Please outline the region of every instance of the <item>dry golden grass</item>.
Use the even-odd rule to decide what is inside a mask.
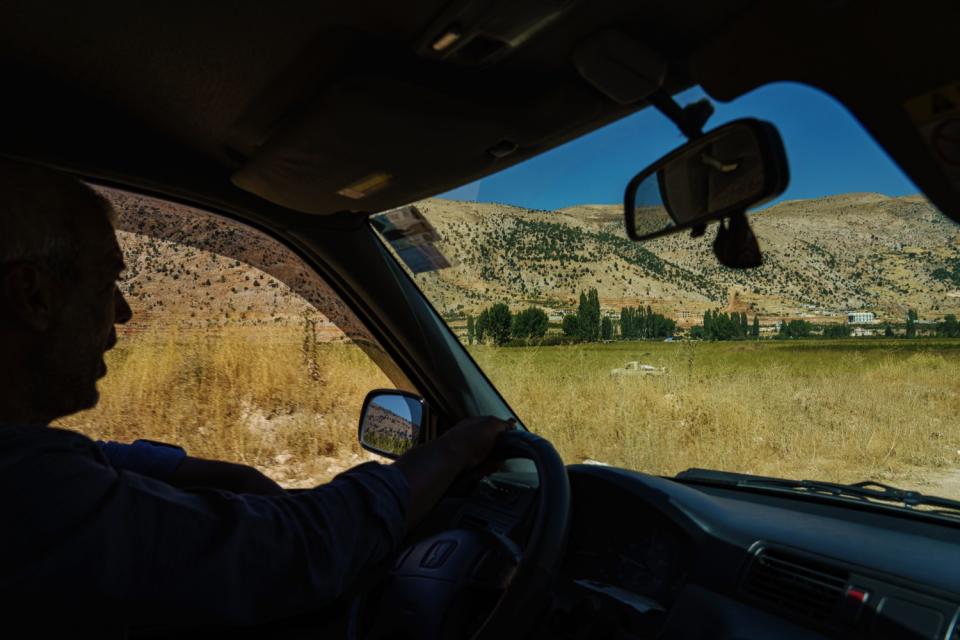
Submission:
[[[850,341],[702,343],[620,343],[607,345],[516,348],[475,347],[471,351],[528,427],[552,440],[568,463],[590,459],[657,474],[672,474],[693,466],[781,476],[850,481],[872,478],[923,488],[926,477],[960,467],[960,341]],[[141,437],[182,444],[192,455],[254,464],[288,487],[318,483],[364,458],[355,438],[362,397],[372,388],[392,385],[359,348],[348,344],[317,344],[315,367],[305,360],[301,332],[295,328],[228,328],[215,333],[179,333],[168,330],[126,338],[106,358],[111,372],[100,384],[102,400],[98,407],[61,422],[96,438],[129,441]],[[668,368],[661,377],[612,378],[608,371],[631,360]]]
[[[324,481],[348,463],[364,459],[355,436],[364,394],[375,387],[393,387],[380,370],[357,346],[344,343],[317,344],[314,355],[303,352],[303,334],[294,327],[245,328],[239,327],[216,331],[180,333],[168,328],[121,339],[116,349],[107,354],[108,376],[100,381],[101,400],[97,408],[66,418],[59,423],[95,438],[127,442],[143,437],[182,445],[193,456],[234,461],[257,466],[282,483],[294,484],[299,480]]]
[[[921,486],[928,475],[960,467],[960,344],[955,341],[851,341],[700,343],[628,343],[575,347],[511,348],[477,347],[471,351],[528,427],[550,439],[569,463],[590,459],[656,474],[674,474],[692,466],[780,476],[845,481],[880,479]],[[669,369],[663,377],[612,378],[608,371],[633,360]]]

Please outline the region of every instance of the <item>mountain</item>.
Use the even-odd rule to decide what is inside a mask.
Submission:
[[[138,333],[149,329],[174,327],[188,331],[230,326],[303,326],[309,319],[311,330],[319,341],[337,341],[345,337],[369,339],[367,331],[354,320],[352,314],[318,276],[307,269],[299,258],[283,245],[254,229],[181,204],[103,187],[96,188],[110,201],[117,213],[117,235],[127,268],[122,275],[119,285],[134,312],[132,321],[120,329],[124,333]]]
[[[879,319],[902,320],[908,308],[917,309],[922,320],[960,311],[960,228],[920,196],[892,197],[870,193],[853,193],[816,199],[786,201],[749,215],[764,254],[764,265],[754,270],[731,270],[720,265],[712,253],[713,229],[700,239],[681,233],[637,244],[626,238],[620,205],[587,205],[554,211],[532,210],[497,204],[431,199],[416,204],[442,237],[436,247],[453,263],[450,268],[415,276],[417,281],[444,316],[474,313],[493,302],[506,301],[514,310],[530,304],[556,309],[574,308],[581,290],[597,287],[602,306],[611,309],[641,304],[678,318],[683,325],[697,320],[707,308],[720,308],[774,316],[842,316],[853,310],[873,311]]]
[[[531,210],[502,204],[431,199],[415,203],[441,235],[437,247],[454,266],[414,277],[441,313],[450,318],[476,313],[493,302],[506,301],[514,311],[533,304],[557,311],[575,308],[581,291],[596,287],[603,307],[612,311],[624,306],[648,305],[685,325],[697,322],[706,309],[721,308],[769,317],[817,317],[838,319],[850,311],[872,311],[882,320],[902,321],[908,308],[917,309],[921,319],[935,320],[950,312],[960,315],[960,229],[920,196],[892,197],[869,193],[853,193],[816,199],[784,202],[749,215],[764,254],[764,266],[740,272],[720,266],[711,250],[713,232],[696,239],[682,233],[638,244],[626,238],[620,205],[587,205],[552,211]],[[301,325],[308,316],[316,319],[319,339],[341,339],[338,327],[349,326],[350,336],[364,333],[332,292],[283,246],[255,230],[173,203],[110,189],[101,189],[119,212],[118,235],[129,267],[121,284],[137,315],[128,330],[170,322],[189,329],[240,324]],[[323,314],[311,310],[313,301]]]

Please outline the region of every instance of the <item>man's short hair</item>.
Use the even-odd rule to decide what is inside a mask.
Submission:
[[[78,228],[90,224],[90,216],[103,216],[113,225],[117,215],[109,202],[90,187],[73,176],[43,167],[0,159],[0,265],[21,260],[35,260],[43,262],[63,275],[69,275],[80,254]]]

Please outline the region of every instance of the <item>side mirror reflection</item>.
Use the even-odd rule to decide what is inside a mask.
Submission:
[[[782,194],[788,183],[788,168],[782,141],[775,127],[769,123],[753,119],[742,119],[727,124],[685,144],[646,168],[631,180],[625,192],[625,216],[628,235],[635,240],[642,240],[670,233],[743,212]]]
[[[421,431],[425,421],[425,404],[422,398],[413,394],[397,390],[381,390],[372,390],[365,399],[362,411],[358,434],[360,444],[365,449],[389,458],[397,458],[420,442]]]

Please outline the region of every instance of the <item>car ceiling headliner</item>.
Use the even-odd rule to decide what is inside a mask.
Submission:
[[[665,89],[672,93],[699,82],[711,96],[727,101],[761,84],[778,80],[800,80],[827,90],[847,105],[943,211],[960,217],[957,194],[930,158],[901,108],[906,99],[960,78],[952,42],[959,9],[951,3],[931,4],[923,14],[869,2],[828,1],[788,3],[690,1],[537,0],[537,6],[571,5],[565,13],[500,60],[481,66],[418,57],[417,44],[432,36],[431,25],[453,3],[434,0],[406,3],[359,0],[347,3],[210,0],[198,3],[100,1],[92,11],[85,3],[14,0],[0,8],[0,62],[5,78],[3,153],[45,162],[115,181],[227,200],[257,202],[249,194],[280,207],[313,214],[382,210],[434,194],[505,168],[645,106],[616,104],[581,78],[570,59],[577,44],[606,28],[616,27],[660,54],[669,63]],[[356,201],[336,192],[376,172],[393,176],[385,188]],[[518,146],[514,153],[497,159],[488,150],[505,139]],[[494,14],[520,6],[506,0],[487,0]]]

